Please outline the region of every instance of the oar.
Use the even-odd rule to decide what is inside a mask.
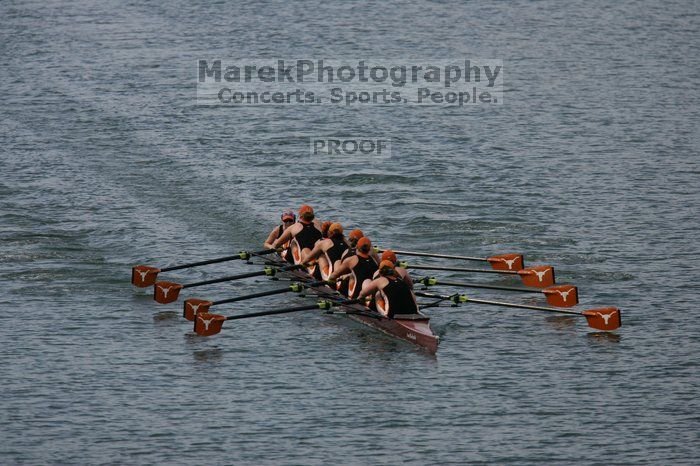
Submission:
[[[545,307],[496,301],[470,298],[465,295],[456,294],[447,297],[455,304],[466,303],[474,303],[497,306],[526,309],[581,316],[586,318],[589,326],[598,330],[609,331],[615,330],[621,326],[621,313],[619,309],[615,307],[608,307],[585,310],[581,312],[577,311]],[[442,295],[418,291],[414,293],[418,296],[437,298],[442,298],[446,296]]]
[[[300,293],[305,289],[314,286],[318,286],[326,283],[321,281],[316,281],[308,283],[293,283],[286,287],[272,290],[266,291],[225,299],[214,301],[192,298],[184,300],[183,315],[188,321],[194,321],[196,315],[200,312],[208,313],[211,306],[215,306],[230,303],[257,298],[292,292]]]
[[[204,336],[209,336],[214,335],[220,332],[224,322],[228,320],[236,320],[257,317],[284,314],[319,309],[326,310],[330,310],[333,304],[330,300],[321,300],[314,304],[290,307],[230,316],[224,316],[222,315],[199,312],[194,321],[194,331],[198,334]]]
[[[408,268],[417,270],[449,271],[475,273],[498,274],[516,275],[520,277],[524,285],[539,288],[546,288],[555,284],[555,279],[554,268],[551,266],[535,266],[516,271],[506,270],[493,270],[473,268],[450,267],[442,266],[414,265],[401,261],[398,265],[404,268]]]
[[[156,282],[154,286],[154,300],[161,304],[165,304],[173,302],[177,300],[182,289],[195,287],[224,282],[260,276],[274,276],[278,272],[298,269],[304,267],[304,264],[292,265],[280,268],[270,267],[266,267],[260,271],[246,273],[228,276],[220,278],[185,284],[180,284],[175,282],[163,281]]]
[[[133,285],[141,288],[150,286],[155,284],[158,273],[178,270],[234,260],[249,260],[252,256],[267,255],[278,251],[275,249],[267,249],[262,251],[252,252],[248,252],[242,251],[237,254],[213,259],[196,262],[163,268],[154,267],[143,265],[137,265],[132,268],[132,277],[131,282]]]
[[[421,257],[439,258],[470,261],[485,262],[489,262],[494,270],[510,270],[517,271],[524,269],[524,259],[522,254],[505,254],[493,256],[487,258],[467,256],[430,253],[395,250],[392,251],[398,255]],[[385,250],[378,248],[374,248],[379,254]]]
[[[551,286],[543,289],[539,288],[533,288],[515,287],[463,282],[438,279],[434,277],[425,277],[416,281],[427,287],[438,285],[454,287],[477,288],[520,292],[540,294],[541,293],[545,295],[547,302],[551,305],[558,307],[572,307],[579,303],[577,286],[571,285],[565,285]]]

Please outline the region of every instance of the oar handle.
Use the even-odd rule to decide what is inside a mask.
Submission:
[[[164,268],[159,271],[166,272],[195,267],[234,260],[247,260],[253,255],[258,255],[256,256],[271,254],[277,251],[274,249],[268,249],[250,253],[242,251],[237,254],[214,259],[197,262]]]
[[[440,254],[407,251],[393,250],[394,254],[400,255],[420,257],[426,257],[437,258],[452,259],[473,261],[477,261],[482,262],[487,261],[487,258],[454,255]],[[378,253],[384,252],[385,249],[376,248]]]
[[[518,275],[518,271],[500,270],[481,269],[469,268],[452,267],[438,266],[416,265],[407,264],[407,268],[418,270],[433,270],[444,271],[467,272],[482,273],[501,274]]]

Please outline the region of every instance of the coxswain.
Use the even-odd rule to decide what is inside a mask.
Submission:
[[[307,205],[302,205],[299,211],[299,221],[283,231],[281,236],[272,243],[272,247],[276,248],[288,242],[290,243],[290,250],[294,264],[301,264],[302,255],[312,250],[318,240],[322,239],[321,226],[319,222],[315,219],[313,208]],[[311,265],[308,269],[309,273],[313,275],[316,269],[315,265]]]
[[[317,259],[322,280],[328,280],[331,273],[341,264],[341,256],[349,247],[349,246],[343,234],[343,227],[338,223],[332,223],[328,229],[328,237],[317,242],[313,249],[307,253],[302,255],[301,261],[304,263],[312,261]]]
[[[384,261],[388,261],[394,264],[394,268],[398,276],[402,278],[411,289],[413,289],[413,282],[407,270],[399,266],[398,260],[396,254],[391,250],[384,250],[381,256],[380,263]],[[374,274],[373,279],[376,279],[379,275],[379,270]]]
[[[266,249],[273,249],[273,242],[282,235],[284,231],[296,222],[296,214],[291,210],[284,210],[281,215],[281,224],[273,228],[264,243],[263,247]],[[288,248],[288,243],[286,243],[279,246],[285,249],[279,254],[286,260],[291,263],[292,262],[292,258]]]
[[[345,274],[349,274],[348,283],[348,288],[346,294],[350,299],[357,299],[365,281],[371,281],[373,274],[378,270],[378,265],[372,254],[372,248],[371,241],[366,237],[361,237],[357,243],[355,255],[345,258],[340,264],[329,276],[329,280],[333,281]]]
[[[380,313],[389,318],[394,318],[395,314],[418,314],[418,306],[413,292],[406,282],[399,276],[393,263],[389,260],[384,260],[379,265],[379,276],[375,279],[366,283],[363,287],[357,299],[362,299],[368,296],[374,296],[377,310]]]

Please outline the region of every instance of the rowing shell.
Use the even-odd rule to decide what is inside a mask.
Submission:
[[[422,314],[398,314],[392,319],[381,317],[348,313],[347,316],[353,320],[378,330],[386,334],[413,344],[425,350],[431,354],[436,354],[440,338],[434,334],[429,324],[430,318]],[[297,270],[293,271],[283,272],[277,275],[305,281],[314,279],[305,272]],[[320,295],[338,295],[324,286],[309,287],[309,289]],[[340,304],[339,306],[354,311],[367,313],[367,308],[359,304]]]

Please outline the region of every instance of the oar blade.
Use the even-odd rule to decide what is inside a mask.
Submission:
[[[154,288],[154,300],[159,303],[163,304],[167,304],[175,301],[178,299],[180,291],[183,287],[183,285],[173,282],[164,281],[160,281],[155,283]]]
[[[184,301],[183,312],[183,316],[186,320],[190,321],[194,321],[198,313],[208,313],[210,307],[213,303],[210,301],[199,299],[191,298]]]
[[[219,333],[221,330],[226,317],[222,315],[206,313],[198,313],[194,322],[194,330],[198,335],[205,336],[211,336]]]
[[[162,270],[157,268],[143,265],[138,265],[133,267],[132,268],[132,276],[131,281],[132,285],[138,287],[143,288],[154,285],[156,281],[158,273]]]
[[[517,272],[521,279],[524,285],[539,288],[546,288],[555,284],[554,268],[551,266],[537,266],[526,268]]]
[[[555,286],[551,286],[542,290],[542,291],[546,298],[548,304],[558,307],[572,307],[579,303],[578,290],[576,286],[572,285],[559,285]]]
[[[494,270],[507,270],[518,271],[524,269],[524,259],[522,254],[504,254],[487,258],[487,260],[491,265]]]
[[[586,318],[589,326],[598,330],[609,331],[615,330],[621,326],[621,313],[619,309],[615,307],[607,307],[603,308],[592,309],[581,312]]]

